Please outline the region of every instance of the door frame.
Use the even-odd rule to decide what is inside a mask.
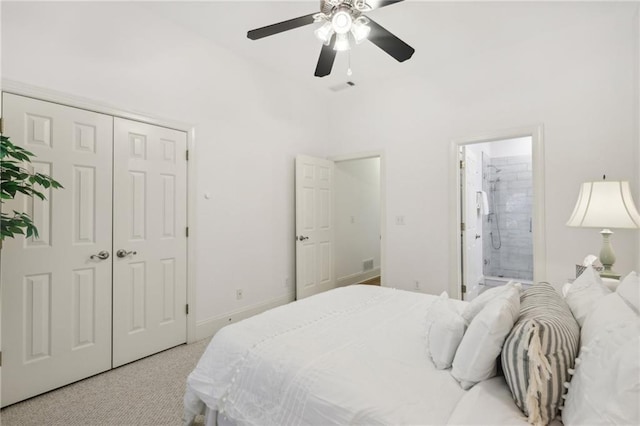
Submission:
[[[327,159],[335,163],[349,161],[376,158],[380,158],[380,234],[381,238],[380,243],[380,278],[381,286],[385,286],[386,256],[386,237],[387,233],[386,212],[386,169],[384,151],[370,151],[348,154],[327,157]]]
[[[191,343],[196,341],[196,283],[195,279],[196,263],[196,215],[197,199],[195,191],[195,184],[196,180],[195,167],[191,165],[193,159],[197,158],[196,151],[196,133],[194,124],[172,120],[148,114],[142,114],[126,110],[98,101],[50,89],[40,87],[8,79],[2,79],[0,88],[2,92],[28,97],[76,108],[141,122],[185,132],[187,136],[187,148],[189,152],[189,161],[187,161],[187,224],[189,231],[189,235],[187,239],[187,301],[189,308],[187,319],[186,342]]]
[[[461,146],[522,137],[532,137],[532,145],[533,204],[532,211],[533,255],[533,279],[534,283],[546,280],[545,194],[543,124],[509,129],[492,131],[474,136],[452,140],[450,148],[449,168],[450,172],[449,187],[449,216],[455,219],[450,221],[450,234],[449,257],[450,261],[449,286],[448,290],[451,298],[462,299],[461,286],[462,282],[461,229],[461,187],[459,151]]]

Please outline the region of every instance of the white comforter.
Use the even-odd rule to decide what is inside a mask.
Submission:
[[[197,366],[188,378],[185,399],[185,420],[189,424],[205,404],[221,422],[252,425],[405,424],[445,424],[451,419],[477,421],[477,403],[456,414],[456,408],[466,394],[447,370],[437,370],[430,361],[425,334],[425,322],[427,310],[436,297],[422,294],[371,286],[351,286],[334,290],[269,311],[220,330],[212,340]],[[516,410],[508,416],[512,423],[519,419],[526,423],[506,391],[506,403]]]

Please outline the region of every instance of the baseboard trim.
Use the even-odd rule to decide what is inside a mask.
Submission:
[[[369,271],[353,274],[343,277],[337,279],[336,283],[336,287],[342,287],[358,283],[372,278],[380,275],[380,267],[373,269]]]
[[[245,319],[263,312],[270,309],[289,303],[295,300],[295,296],[292,292],[283,296],[261,303],[230,312],[223,315],[199,321],[196,322],[196,340],[200,340],[211,337],[226,325]]]

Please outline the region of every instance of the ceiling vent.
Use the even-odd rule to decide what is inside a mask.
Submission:
[[[336,85],[329,87],[329,89],[335,92],[337,92],[345,90],[355,86],[355,83],[351,81],[347,81],[347,82]]]

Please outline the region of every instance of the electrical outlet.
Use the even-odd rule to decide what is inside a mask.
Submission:
[[[289,288],[290,286],[290,281],[289,277],[286,277],[284,281],[284,286],[285,288]]]
[[[237,300],[241,300],[243,297],[243,290],[241,289],[237,289],[236,292],[236,298]]]
[[[416,281],[415,279],[414,284],[416,290],[420,289],[420,283],[417,279]]]
[[[405,225],[405,217],[401,215],[400,216],[396,216],[396,225]]]

